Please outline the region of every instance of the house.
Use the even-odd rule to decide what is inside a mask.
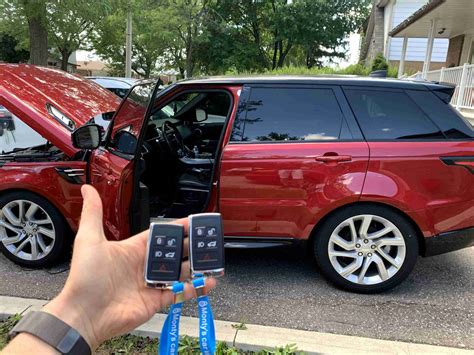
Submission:
[[[371,14],[364,27],[363,32],[365,38],[361,49],[360,60],[369,64],[377,54],[382,53],[384,57],[388,59],[390,63],[395,66],[399,66],[403,47],[403,39],[390,37],[389,33],[412,14],[428,2],[428,0],[373,0],[373,4]],[[408,39],[405,60],[405,69],[412,72],[418,71],[422,69],[426,50],[428,44],[427,33],[420,36],[411,36]],[[445,65],[449,41],[445,38],[437,38],[433,44],[433,50],[432,63],[433,69],[438,69]]]
[[[50,48],[47,64],[48,68],[61,69],[61,61],[60,57],[57,53],[57,52],[51,49]],[[75,73],[77,69],[77,64],[75,52],[74,52],[69,56],[68,60],[67,67],[66,71],[70,73]]]
[[[388,35],[394,40],[403,40],[399,70],[399,75],[405,74],[407,66],[408,48],[407,44],[409,38],[427,37],[428,41],[424,56],[423,65],[420,76],[426,80],[446,82],[457,86],[451,103],[474,123],[474,0],[429,0],[426,4],[392,29]],[[435,43],[441,39],[449,41],[447,57],[441,68],[436,60]]]
[[[78,66],[77,69],[77,73],[84,76],[107,76],[109,75],[108,70],[106,63],[103,62],[98,60],[88,60],[80,61],[80,60],[76,62]]]

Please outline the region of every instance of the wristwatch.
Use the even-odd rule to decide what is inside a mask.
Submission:
[[[81,355],[91,355],[91,348],[82,336],[73,328],[61,320],[48,313],[40,311],[34,311],[26,314],[8,334],[12,338],[23,332],[33,335],[54,348],[62,354]]]

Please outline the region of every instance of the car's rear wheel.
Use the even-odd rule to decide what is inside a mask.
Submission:
[[[316,258],[322,272],[328,279],[336,285],[347,290],[363,293],[375,293],[384,291],[394,287],[402,282],[409,274],[415,265],[418,254],[418,242],[416,232],[410,223],[400,214],[388,208],[372,205],[352,206],[338,211],[329,217],[318,230],[314,245]]]
[[[63,218],[53,205],[43,198],[29,192],[11,192],[0,197],[0,249],[6,257],[21,265],[29,267],[43,267],[52,264],[60,258],[66,245],[68,230]]]

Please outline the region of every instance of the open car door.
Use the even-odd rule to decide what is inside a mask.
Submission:
[[[130,222],[132,197],[136,191],[135,180],[136,168],[140,161],[139,140],[149,103],[156,86],[156,81],[147,81],[133,87],[123,101],[112,121],[106,139],[105,145],[100,147],[91,153],[89,170],[90,182],[98,191],[102,198],[104,213],[104,223],[106,235],[110,239],[123,239],[130,236],[131,230]]]

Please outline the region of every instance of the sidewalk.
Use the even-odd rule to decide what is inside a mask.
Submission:
[[[248,329],[239,331],[236,341],[236,346],[244,350],[258,350],[264,348],[272,348],[289,344],[297,344],[298,349],[309,354],[323,353],[328,354],[430,354],[437,355],[445,354],[474,355],[474,351],[461,349],[437,346],[366,338],[298,330],[256,325],[246,324]],[[31,310],[39,310],[47,301],[4,296],[0,296],[0,320],[16,313],[20,313],[26,309]],[[166,315],[157,313],[150,321],[136,329],[133,333],[138,335],[154,337],[158,337]],[[232,327],[232,322],[215,320],[217,337],[218,341],[225,341],[231,344],[236,331]],[[198,318],[182,317],[180,334],[197,337]]]

